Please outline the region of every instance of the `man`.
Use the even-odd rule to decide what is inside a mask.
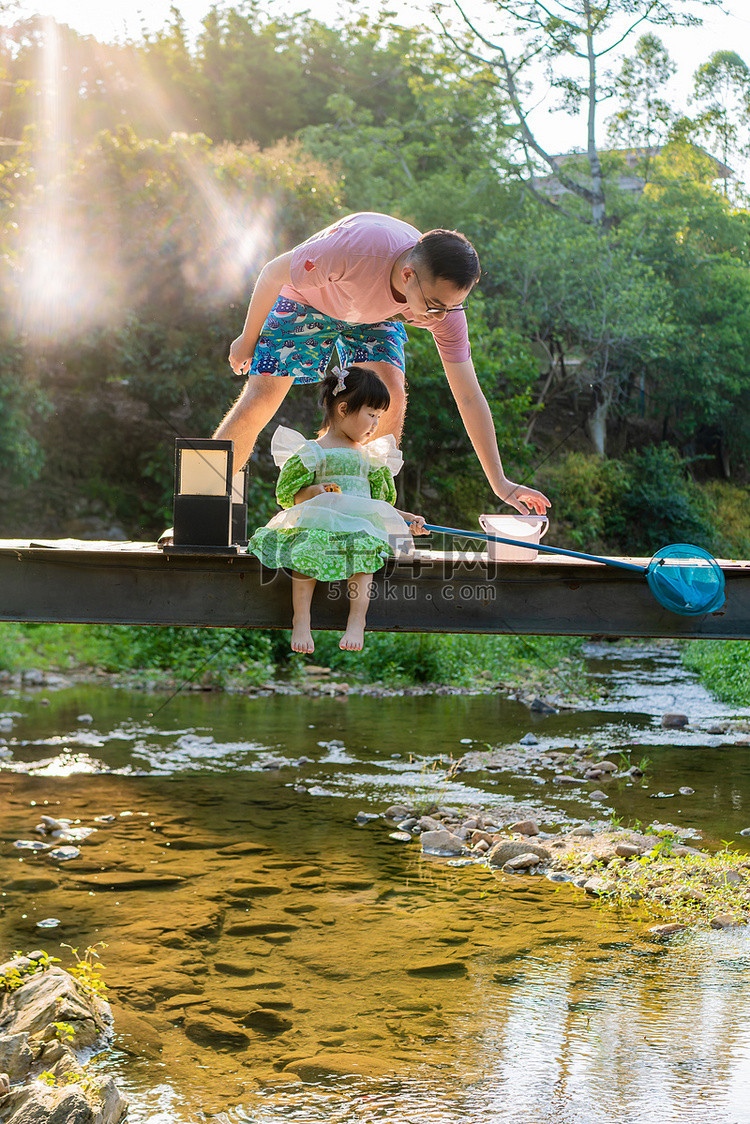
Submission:
[[[235,372],[249,375],[242,393],[216,431],[215,438],[234,440],[236,469],[243,465],[251,454],[259,432],[273,418],[294,382],[313,383],[323,377],[335,345],[343,365],[354,363],[371,368],[387,383],[392,404],[382,420],[376,436],[391,433],[400,440],[406,404],[403,322],[431,331],[461,418],[490,485],[499,498],[522,513],[544,514],[550,502],[542,493],[509,480],[503,470],[492,417],[472,364],[464,303],[481,276],[478,257],[471,243],[457,231],[435,230],[422,235],[409,224],[379,213],[366,212],[348,215],[264,266],[251,298],[242,334],[231,344],[229,362]]]

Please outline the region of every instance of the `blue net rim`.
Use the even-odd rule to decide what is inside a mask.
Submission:
[[[682,615],[699,616],[715,611],[723,605],[725,600],[725,580],[723,572],[717,561],[704,549],[692,544],[678,543],[664,547],[655,553],[645,570],[650,590],[663,607]],[[671,560],[677,562],[677,566],[665,567],[664,563]]]

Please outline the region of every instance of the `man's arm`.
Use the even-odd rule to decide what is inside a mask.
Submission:
[[[266,263],[259,276],[250,301],[242,333],[233,342],[230,348],[229,363],[236,374],[247,373],[263,325],[283,286],[290,283],[290,268],[293,251],[290,251]]]
[[[489,406],[478,381],[472,359],[456,363],[444,362],[445,373],[465,428],[492,489],[498,497],[523,514],[528,514],[530,508],[538,514],[544,514],[550,502],[544,494],[532,488],[517,484],[507,478],[504,472],[498,447],[494,424]]]

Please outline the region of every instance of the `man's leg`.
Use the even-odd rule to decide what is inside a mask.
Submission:
[[[374,435],[373,440],[392,433],[398,446],[400,444],[404,422],[407,398],[406,383],[404,372],[401,368],[391,363],[363,361],[356,365],[372,370],[381,378],[388,388],[390,395],[390,404],[388,409],[381,418],[380,423]]]
[[[213,435],[215,439],[232,440],[234,444],[234,472],[238,472],[251,455],[259,433],[274,416],[294,382],[294,378],[287,376],[250,375],[240,396],[220,424]]]

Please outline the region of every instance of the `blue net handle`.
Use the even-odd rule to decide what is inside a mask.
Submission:
[[[593,555],[561,548],[553,547],[544,544],[512,539],[481,532],[476,532],[436,525],[424,524],[425,530],[457,536],[495,542],[549,554],[567,556],[637,572],[644,575],[647,573],[647,567],[634,563],[630,563],[615,559]]]

